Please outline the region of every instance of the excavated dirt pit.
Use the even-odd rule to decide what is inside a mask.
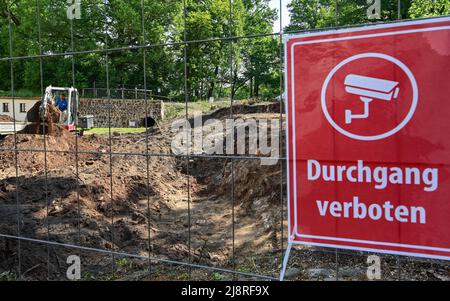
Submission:
[[[0,152],[0,233],[52,241],[144,256],[151,255],[160,259],[167,259],[188,262],[190,253],[192,262],[211,266],[232,267],[233,257],[235,265],[247,255],[273,251],[280,248],[281,217],[279,212],[280,196],[279,165],[261,168],[258,160],[234,162],[234,208],[232,198],[230,160],[196,159],[187,160],[183,157],[163,156],[144,156],[148,139],[149,153],[171,155],[171,139],[170,124],[145,134],[112,135],[111,148],[117,154],[109,155],[110,146],[108,135],[87,135],[80,138],[62,130],[57,135],[47,136],[21,133],[15,136],[11,135],[0,141],[0,148],[12,150]],[[66,254],[78,252],[51,245],[49,252],[46,246],[23,241],[21,245],[21,272],[27,271],[24,277],[30,279],[42,279],[47,277],[47,254],[50,254],[50,277],[55,279],[64,278]],[[0,270],[17,271],[19,260],[17,242],[0,238]],[[85,260],[85,264],[98,271],[103,270],[97,259],[107,256],[92,252]],[[235,251],[233,255],[232,217],[235,221]],[[267,174],[262,181],[257,177],[263,173]],[[259,189],[251,190],[258,185],[264,185]],[[78,148],[79,154],[73,153]]]
[[[64,131],[55,136],[25,134],[11,135],[0,141],[0,172],[0,233],[10,235],[104,250],[158,258],[226,268],[235,268],[242,272],[249,272],[277,277],[281,262],[282,217],[281,209],[285,202],[285,178],[281,178],[281,163],[263,167],[260,160],[237,160],[171,156],[172,134],[169,123],[144,134],[112,135],[110,144],[109,135],[89,135],[78,137]],[[223,280],[232,279],[230,275],[183,268],[142,259],[131,259],[87,249],[82,250],[32,242],[0,238],[0,270],[22,275],[22,279],[66,279],[67,255],[81,255],[83,280],[96,279],[153,279],[166,280],[200,279]],[[294,254],[292,264],[297,273],[290,271],[292,279],[310,279],[309,270],[318,266],[333,267],[335,254],[318,256],[322,252],[311,252],[298,256]],[[279,118],[279,104],[255,106],[239,106],[233,111],[235,119]],[[341,267],[353,268],[359,264],[365,264],[366,258],[357,255],[341,261]],[[229,110],[222,109],[205,116],[204,120],[212,118],[230,118]],[[365,278],[365,269],[360,269],[346,278],[352,279]],[[449,267],[439,270],[438,275],[448,276]],[[163,156],[144,156],[148,142],[148,154],[159,154]],[[110,148],[116,154],[109,155]]]

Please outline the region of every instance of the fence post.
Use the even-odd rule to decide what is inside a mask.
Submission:
[[[292,244],[293,243],[289,242],[286,250],[285,253],[283,260],[282,267],[280,274],[279,280],[282,281],[284,281],[285,276],[288,264],[288,261],[289,259],[292,246]]]

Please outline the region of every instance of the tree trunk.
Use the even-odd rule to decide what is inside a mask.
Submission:
[[[203,99],[204,91],[204,81],[202,80],[200,84],[200,99]]]
[[[258,100],[259,98],[259,85],[260,85],[255,77],[254,84],[254,95]]]
[[[219,72],[219,68],[220,67],[216,66],[214,72],[214,78],[211,80],[208,91],[207,98],[208,99],[214,95],[215,82]]]
[[[237,69],[235,68],[232,82],[231,91],[231,98],[234,99],[235,97],[236,91],[237,93],[236,86],[236,85],[238,77]]]
[[[223,83],[222,81],[220,84],[218,95],[219,100],[222,96],[223,84]]]

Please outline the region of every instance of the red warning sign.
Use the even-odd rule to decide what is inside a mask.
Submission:
[[[450,18],[433,19],[293,36],[285,40],[286,58],[286,81],[288,121],[289,235],[291,243],[296,243],[446,259],[450,259],[450,142],[448,135],[450,128],[450,104],[448,100],[450,93]]]

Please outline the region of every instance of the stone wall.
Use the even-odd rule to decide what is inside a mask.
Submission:
[[[146,125],[144,119],[146,116],[146,102],[148,105],[147,109],[148,113],[148,116],[158,121],[164,118],[164,105],[163,101],[157,100],[122,99],[102,99],[80,98],[79,110],[80,116],[87,115],[94,115],[94,126],[100,128],[106,128],[110,126],[115,128],[119,128],[130,127],[130,122],[135,122],[137,127]],[[111,125],[109,125],[108,119],[110,103],[111,101]]]

